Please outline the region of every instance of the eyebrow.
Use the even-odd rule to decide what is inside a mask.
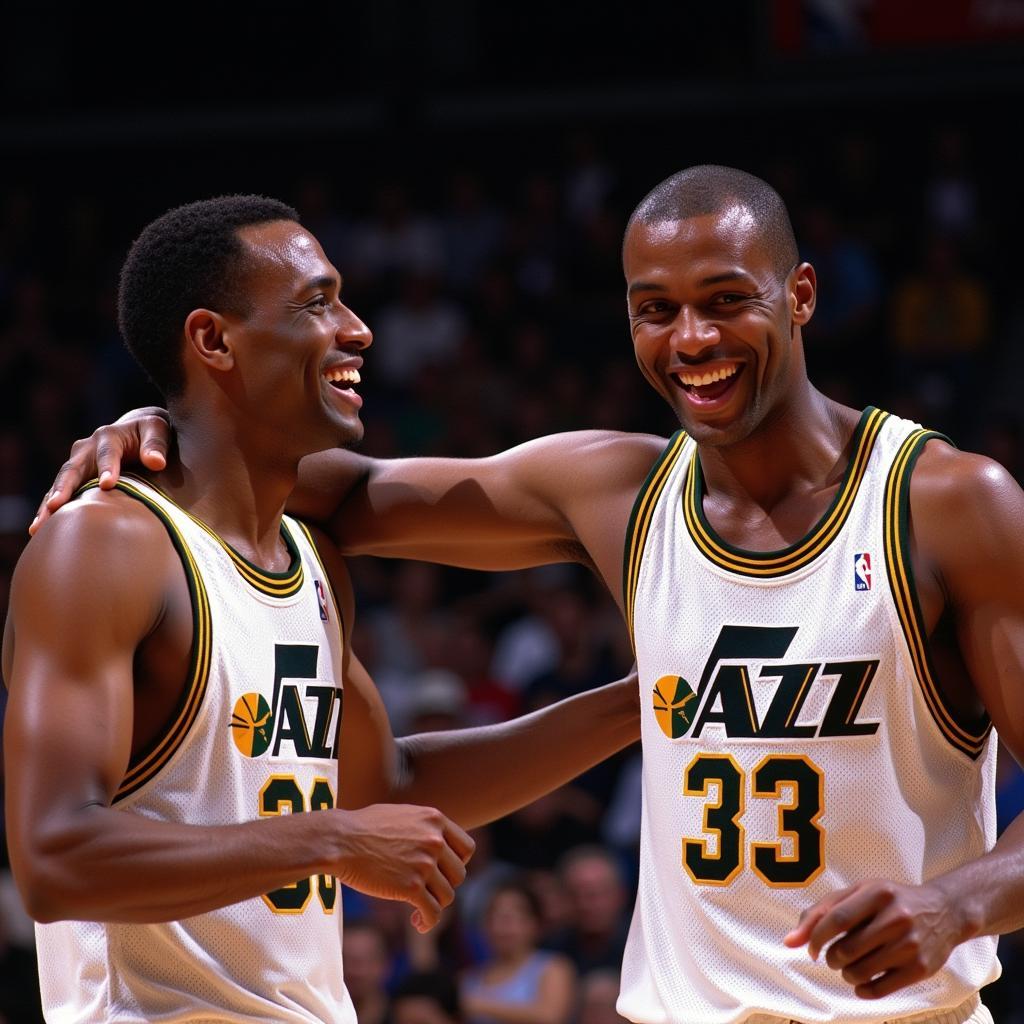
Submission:
[[[731,281],[749,281],[748,276],[740,271],[727,271],[722,273],[705,277],[698,282],[698,287],[707,287]],[[629,285],[627,294],[631,296],[636,293],[648,291],[663,292],[667,290],[666,286],[657,282],[637,281]]]
[[[330,288],[336,285],[340,291],[344,280],[331,275],[323,275],[305,282],[302,287],[303,292],[312,290]]]

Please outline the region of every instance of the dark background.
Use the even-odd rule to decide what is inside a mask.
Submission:
[[[618,257],[622,228],[635,202],[664,176],[693,163],[727,163],[758,173],[780,190],[790,207],[802,252],[819,270],[820,309],[805,334],[812,377],[828,394],[854,405],[876,404],[946,431],[963,447],[991,454],[1022,478],[1020,386],[1024,316],[1018,249],[1022,221],[1019,113],[1024,92],[1024,1],[1004,0],[631,4],[604,11],[582,3],[386,2],[247,6],[52,7],[5,11],[0,30],[0,615],[28,519],[74,438],[156,396],[121,348],[112,316],[117,270],[135,232],[171,205],[225,192],[263,192],[293,203],[347,278],[346,300],[377,332],[364,372],[366,447],[372,453],[482,455],[546,432],[596,426],[668,433],[675,425],[632,364]],[[601,588],[574,570],[498,576],[359,561],[354,565],[361,619],[356,644],[387,696],[398,729],[491,720],[614,677],[630,664],[622,627]],[[542,889],[562,853],[581,842],[601,842],[635,872],[634,834],[608,810],[630,804],[630,757],[626,755],[530,812],[489,831],[484,862],[527,869]],[[0,903],[0,948],[7,949],[0,1000],[10,1021],[32,1020],[31,951],[6,878]],[[1004,939],[1005,980],[988,997],[1000,1021],[1021,1020],[1020,954]],[[999,786],[1004,819],[1024,805],[1019,774],[1005,757]],[[394,975],[401,974],[402,937],[389,934]],[[454,972],[469,956],[441,951],[439,965]],[[350,919],[373,918],[373,907],[350,899]],[[567,923],[551,905],[551,933]]]

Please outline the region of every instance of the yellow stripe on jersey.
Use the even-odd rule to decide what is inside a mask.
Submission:
[[[884,541],[886,569],[895,604],[920,687],[929,711],[945,737],[953,747],[975,760],[983,749],[992,726],[987,714],[973,724],[958,722],[954,711],[947,706],[935,681],[934,669],[928,649],[923,616],[914,584],[910,553],[909,530],[909,487],[913,467],[925,444],[931,438],[949,439],[933,431],[918,429],[910,434],[899,449],[887,479],[884,503]]]
[[[777,577],[789,574],[803,567],[823,552],[838,535],[849,516],[865,473],[875,441],[888,414],[870,406],[863,414],[854,436],[854,451],[839,490],[829,509],[816,527],[803,539],[785,550],[763,553],[743,551],[716,537],[703,514],[703,479],[697,452],[693,454],[688,471],[683,504],[687,529],[698,548],[710,561],[732,572],[751,577]]]
[[[267,571],[247,560],[217,534],[204,522],[179,505],[171,498],[151,483],[145,482],[186,515],[220,545],[230,558],[237,571],[254,589],[273,597],[284,598],[292,596],[301,589],[304,577],[301,559],[290,535],[282,524],[281,535],[290,556],[290,566],[284,573],[274,573]]]
[[[151,497],[123,477],[116,485],[118,489],[146,505],[164,526],[182,562],[190,594],[193,616],[193,639],[186,685],[172,720],[165,730],[148,747],[130,760],[124,777],[112,799],[116,802],[133,793],[157,774],[181,745],[196,719],[208,684],[212,650],[212,624],[208,596],[200,573],[188,545],[171,518]],[[80,492],[97,487],[98,481],[94,480],[81,487]]]
[[[669,476],[679,457],[687,436],[682,430],[673,434],[664,450],[656,461],[643,484],[633,505],[626,532],[623,576],[624,606],[629,636],[635,650],[633,625],[634,619],[634,603],[643,551],[656,505]]]

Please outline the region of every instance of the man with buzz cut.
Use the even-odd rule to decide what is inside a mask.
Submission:
[[[331,545],[282,511],[304,456],[360,439],[358,381],[370,331],[341,300],[341,277],[289,206],[259,196],[232,196],[181,206],[150,223],[133,245],[120,275],[119,312],[123,336],[166,397],[177,444],[162,470],[124,478],[111,491],[90,486],[27,546],[15,573],[3,647],[3,675],[9,689],[4,736],[7,836],[13,873],[36,926],[42,1001],[51,1022],[356,1022],[342,978],[340,881],[368,894],[410,902],[416,927],[431,928],[463,879],[473,843],[464,830],[523,805],[622,747],[636,737],[635,684],[628,680],[503,726],[394,740],[375,687],[351,651],[352,595],[344,564]]]
[[[849,409],[821,394],[807,378],[802,330],[813,316],[818,284],[813,266],[801,260],[784,203],[764,181],[736,169],[703,164],[672,175],[643,198],[629,220],[622,249],[630,330],[640,372],[679,418],[681,429],[669,440],[596,430],[545,437],[484,460],[374,460],[336,451],[304,462],[292,507],[321,522],[346,552],[429,559],[482,569],[506,569],[571,558],[592,567],[615,595],[635,645],[642,707],[643,809],[638,896],[623,964],[619,1013],[640,1024],[990,1023],[978,992],[999,975],[995,938],[1024,926],[1024,821],[1018,819],[996,840],[994,800],[995,728],[1019,761],[1024,755],[1024,494],[1006,471],[989,459],[959,451],[940,435],[875,408]],[[168,440],[165,420],[145,410],[77,445],[40,513],[40,523],[95,466],[116,478],[122,453],[158,463]]]

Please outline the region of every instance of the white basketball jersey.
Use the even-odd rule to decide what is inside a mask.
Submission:
[[[118,487],[143,503],[161,520],[182,560],[193,601],[194,636],[190,673],[177,713],[160,739],[131,762],[113,804],[123,812],[170,822],[219,826],[335,806],[337,741],[342,699],[342,638],[340,617],[324,570],[305,528],[285,517],[281,533],[293,559],[286,573],[269,573],[248,562],[193,517],[144,481],[126,477]],[[355,1024],[355,1013],[342,981],[341,893],[334,877],[317,876],[221,909],[170,923],[134,924],[67,921],[36,926],[41,988],[46,1020],[52,1024],[88,1022],[321,1022]]]
[[[855,1024],[956,1007],[999,974],[995,936],[960,944],[937,975],[878,1001],[860,1000],[840,974],[781,942],[804,910],[831,893],[872,877],[916,885],[984,854],[995,841],[994,775],[996,743],[988,720],[964,722],[943,701],[929,657],[911,570],[908,537],[908,499],[911,470],[931,432],[869,407],[857,427],[850,464],[830,508],[806,537],[784,550],[762,553],[742,551],[718,537],[703,514],[704,485],[695,443],[680,432],[673,437],[639,494],[627,534],[624,580],[627,613],[638,660],[642,710],[643,798],[639,890],[623,965],[619,1013],[643,1024],[736,1024],[759,1012],[807,1023]]]

